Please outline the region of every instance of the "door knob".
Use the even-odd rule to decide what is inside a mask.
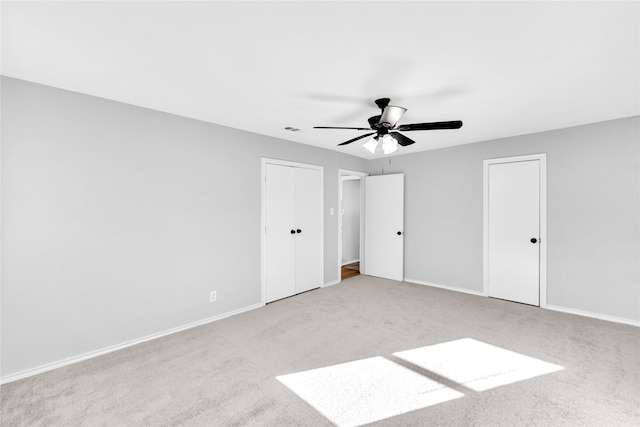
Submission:
[[[537,239],[536,238],[532,238],[530,239],[531,243],[537,243]]]
[[[399,231],[398,230],[397,235],[402,235],[402,233],[403,232]]]
[[[290,232],[291,234],[295,234],[295,230],[292,229]]]
[[[299,235],[302,231],[301,229],[297,229],[296,231]]]

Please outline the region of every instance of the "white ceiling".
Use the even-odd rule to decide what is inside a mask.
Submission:
[[[400,123],[459,120],[465,123],[461,130],[407,132],[418,143],[395,152],[400,154],[584,124],[640,114],[640,5],[636,2],[235,2],[43,2],[2,2],[2,74],[9,76],[298,142],[371,158],[359,141],[343,148],[335,145],[363,133],[358,131],[316,130],[312,126],[367,126],[367,118],[380,112],[372,101],[383,96],[408,109]],[[294,133],[284,130],[288,125],[302,130]]]

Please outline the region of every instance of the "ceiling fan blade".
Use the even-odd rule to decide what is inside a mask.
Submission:
[[[458,129],[464,125],[462,121],[456,120],[458,121],[435,122],[427,123],[405,124],[398,126],[395,130],[402,131],[408,131],[427,130],[450,129]]]
[[[397,132],[390,132],[390,135],[394,137],[398,142],[399,145],[403,146],[407,146],[416,143],[413,140]]]
[[[363,135],[362,135],[352,139],[339,144],[337,145],[340,146],[341,146],[349,144],[358,140],[375,134],[375,132],[367,134]]]
[[[312,128],[317,129],[338,129],[357,130],[365,130],[369,131],[372,129],[370,128],[366,128],[346,127],[337,127],[319,126],[315,126]]]

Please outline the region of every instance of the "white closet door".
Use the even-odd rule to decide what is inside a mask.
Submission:
[[[295,226],[295,168],[290,167],[266,164],[265,217],[266,230],[265,241],[265,274],[266,302],[274,301],[295,294],[295,245],[296,241]]]
[[[404,174],[394,174],[392,175],[369,176],[365,178],[365,265],[364,274],[400,281],[403,281],[403,245],[404,231],[403,227],[404,207]]]
[[[489,195],[488,274],[488,296],[539,306],[540,251],[539,239],[540,233],[540,162],[536,160],[494,164],[489,165]]]
[[[322,197],[321,174],[319,170],[299,168],[295,168],[295,216],[296,238],[295,275],[296,293],[307,291],[321,286],[322,276],[322,248],[321,244],[322,222]]]

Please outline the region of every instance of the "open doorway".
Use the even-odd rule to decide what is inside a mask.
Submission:
[[[363,242],[364,210],[364,177],[369,175],[365,173],[345,170],[339,170],[339,198],[338,219],[339,223],[338,234],[339,276],[341,280],[356,276],[362,272],[361,268],[364,264]]]

